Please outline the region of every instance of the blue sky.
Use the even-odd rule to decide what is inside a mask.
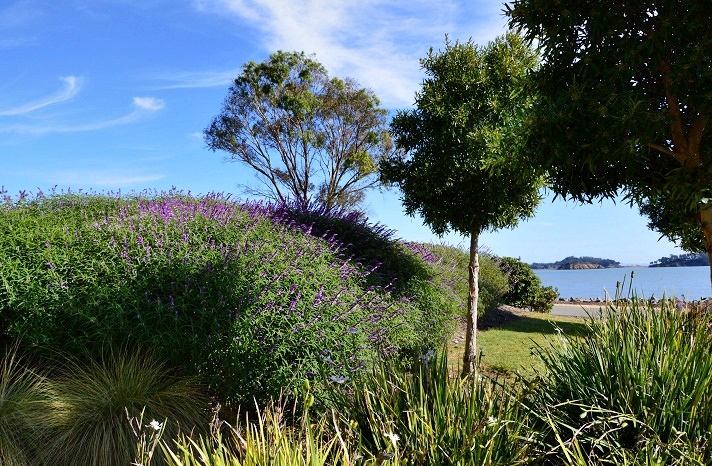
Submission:
[[[159,0],[6,0],[0,8],[0,182],[12,195],[24,190],[36,192],[38,188],[113,190],[169,189],[172,185],[195,194],[217,191],[240,195],[238,184],[251,183],[254,177],[243,165],[223,162],[223,155],[206,150],[201,133],[220,109],[230,83],[245,62],[265,60],[275,50],[304,51],[315,56],[333,76],[350,77],[374,91],[391,111],[411,106],[422,78],[418,60],[432,47],[442,48],[446,33],[452,39],[472,39],[481,45],[506,32],[501,3],[496,1],[470,0]],[[481,242],[496,254],[519,257],[528,262],[556,261],[570,255],[588,255],[616,259],[625,264],[642,264],[681,251],[646,228],[646,220],[625,204],[608,202],[583,207],[547,197],[535,217],[512,230],[484,234]],[[420,220],[404,216],[396,191],[371,193],[366,204],[371,218],[396,230],[398,236],[408,240],[439,241]],[[444,239],[451,244],[467,246],[465,239],[452,234]]]

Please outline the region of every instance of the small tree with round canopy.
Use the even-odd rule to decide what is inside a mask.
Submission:
[[[381,176],[384,181],[398,185],[402,193],[402,202],[408,215],[419,214],[435,233],[441,235],[451,230],[470,236],[469,286],[467,327],[463,374],[472,374],[475,368],[479,262],[478,258],[479,236],[483,231],[513,227],[521,220],[531,216],[540,199],[539,190],[543,183],[543,176],[521,163],[516,155],[522,146],[524,121],[533,99],[523,90],[527,74],[537,63],[537,56],[516,34],[508,34],[481,48],[470,41],[463,43],[446,41],[445,49],[437,52],[431,50],[421,64],[427,76],[416,96],[415,109],[398,112],[390,124],[398,150],[380,163]]]

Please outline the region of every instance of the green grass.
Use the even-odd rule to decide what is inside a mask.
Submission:
[[[571,336],[577,336],[585,333],[586,327],[583,319],[578,318],[554,316],[546,314],[527,313],[506,324],[480,332],[477,337],[477,345],[481,348],[483,368],[489,372],[530,375],[534,374],[535,370],[543,370],[542,362],[533,354],[537,346],[545,346],[556,341],[559,332]],[[463,357],[465,337],[464,329],[458,329],[448,343],[448,350],[451,368],[455,369],[461,366]]]

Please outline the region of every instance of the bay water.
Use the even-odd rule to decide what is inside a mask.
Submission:
[[[621,297],[628,297],[632,277],[632,288],[638,297],[648,299],[652,297],[659,299],[665,295],[669,297],[673,296],[680,297],[684,294],[685,300],[690,301],[712,296],[712,288],[710,282],[710,267],[705,266],[697,267],[663,267],[659,268],[637,267],[629,267],[602,269],[576,270],[533,270],[541,280],[543,285],[558,288],[560,297],[566,299],[572,298],[579,299],[605,299],[604,288],[608,293],[609,298],[615,297],[617,283],[624,287]]]

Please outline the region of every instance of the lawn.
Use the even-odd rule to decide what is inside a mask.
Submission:
[[[586,331],[585,321],[579,318],[565,317],[529,312],[513,312],[498,310],[482,320],[476,343],[482,352],[482,362],[487,372],[510,374],[516,373],[531,374],[536,370],[542,369],[541,363],[534,353],[535,347],[556,343],[556,337],[560,332],[566,335],[580,335]],[[450,366],[454,369],[461,367],[465,344],[465,326],[458,328],[448,343]]]

